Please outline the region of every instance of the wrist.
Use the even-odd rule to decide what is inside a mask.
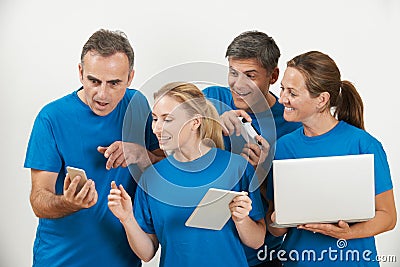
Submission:
[[[129,214],[123,218],[120,219],[121,224],[125,225],[130,223],[130,222],[134,220],[133,213],[131,213]]]

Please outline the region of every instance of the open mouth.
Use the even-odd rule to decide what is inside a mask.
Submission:
[[[287,107],[285,105],[285,110],[288,111],[293,111],[294,109],[295,108]]]
[[[109,103],[108,102],[96,101],[95,102],[98,106],[103,107],[107,106]]]

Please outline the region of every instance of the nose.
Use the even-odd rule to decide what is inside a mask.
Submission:
[[[162,124],[161,120],[157,119],[159,120],[154,121],[156,120],[153,120],[152,125],[152,129],[154,134],[157,135],[161,135],[162,129]]]
[[[229,77],[229,84],[231,88],[234,88],[238,90],[239,91],[244,91],[245,89],[250,87],[250,80],[245,74],[241,73],[240,73],[235,77]]]
[[[281,104],[285,103],[289,103],[288,102],[287,94],[284,89],[282,89],[280,93],[280,98],[278,100],[279,103]]]
[[[97,94],[100,99],[106,99],[107,97],[106,98],[107,94],[107,85],[106,83],[102,83],[98,88]]]

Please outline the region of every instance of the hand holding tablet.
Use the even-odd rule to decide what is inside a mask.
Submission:
[[[229,203],[237,196],[246,195],[246,192],[241,192],[225,190],[222,189],[210,188],[204,196],[196,208],[186,222],[185,225],[189,227],[204,228],[204,229],[221,230],[230,218],[231,214],[229,207]]]

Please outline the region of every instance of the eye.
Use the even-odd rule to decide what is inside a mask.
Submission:
[[[298,95],[292,92],[294,91],[290,90],[289,91],[290,96],[295,97]]]
[[[237,71],[236,71],[232,69],[229,70],[229,75],[235,77],[239,76],[238,75]]]
[[[253,80],[257,77],[253,74],[247,74],[247,77]]]

